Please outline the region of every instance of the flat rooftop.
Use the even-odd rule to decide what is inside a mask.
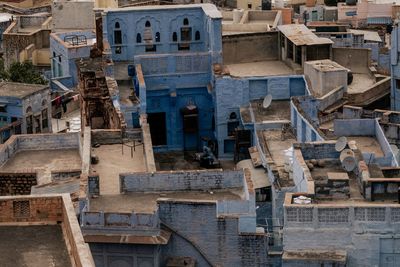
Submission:
[[[313,61],[308,61],[304,63],[311,66],[315,69],[321,72],[325,72],[344,71],[342,70],[348,71],[348,69],[333,61],[329,60],[317,60]]]
[[[1,82],[0,85],[0,97],[3,96],[12,97],[23,98],[30,95],[49,88],[48,85],[28,84],[23,83],[7,82]]]
[[[371,153],[375,154],[375,157],[384,157],[384,154],[378,141],[375,137],[363,136],[350,136],[347,138],[349,142],[350,141],[352,140],[356,141],[356,146],[364,153]],[[367,161],[368,163],[368,159],[364,159]]]
[[[263,61],[247,63],[229,64],[227,66],[229,70],[231,76],[238,77],[242,77],[265,76],[273,76],[290,75],[295,74],[293,70],[281,61],[277,60],[275,61]]]
[[[350,197],[351,200],[359,200],[363,201],[364,199],[361,194],[359,187],[357,183],[355,174],[350,172],[346,172],[343,168],[339,159],[326,159],[323,161],[324,166],[322,167],[317,164],[310,170],[311,175],[316,184],[322,182],[327,182],[328,178],[327,172],[342,173],[347,173],[349,177]],[[328,199],[319,199],[319,201],[325,201],[332,202]],[[342,201],[350,201],[347,199],[339,199]],[[336,198],[334,198],[334,201],[339,200]]]
[[[244,193],[242,188],[237,189],[221,190],[212,190],[212,192],[202,191],[173,191],[141,193],[142,192],[129,193],[113,195],[100,195],[99,197],[91,199],[90,204],[90,211],[119,212],[128,212],[153,213],[157,208],[157,199],[162,198],[167,198],[177,200],[204,200],[208,201],[217,200],[238,200],[243,199],[242,196]]]
[[[130,147],[124,146],[122,155],[122,144],[115,144],[113,145],[102,145],[97,148],[93,148],[92,154],[98,156],[100,162],[91,165],[92,172],[98,174],[100,178],[100,194],[120,194],[119,175],[120,173],[139,172],[146,172],[146,166],[144,158],[143,145],[137,146],[133,153],[133,157],[131,157],[131,152]]]
[[[289,173],[285,169],[285,165],[286,159],[285,152],[292,147],[293,143],[297,143],[295,136],[290,133],[285,133],[280,129],[270,129],[266,130],[262,130],[257,132],[260,139],[260,143],[265,147],[265,152],[267,155],[267,162],[272,165],[274,165],[277,170],[279,174],[279,182],[281,186],[293,186],[293,180],[289,177]]]
[[[64,239],[62,229],[60,225],[42,225],[38,226],[0,226],[0,239],[4,242],[0,242],[0,266],[42,267],[46,266],[61,267],[68,267],[72,266],[67,248]]]
[[[286,100],[273,100],[268,108],[263,108],[263,99],[258,99],[256,100],[252,100],[250,103],[255,118],[255,122],[258,123],[269,121],[280,121],[285,120],[290,121],[290,101]],[[240,112],[242,119],[244,123],[251,123],[251,114],[249,106],[245,107],[241,107]]]
[[[353,80],[351,84],[349,85],[348,86],[347,92],[350,94],[362,93],[362,92],[366,91],[372,86],[375,84],[375,79],[371,76],[367,74],[359,74],[353,73]]]
[[[25,172],[27,171],[43,169],[52,171],[72,169],[81,170],[81,160],[78,149],[60,149],[54,150],[20,150],[15,153],[12,158],[7,161],[0,169],[3,172]]]
[[[297,142],[294,136],[286,135],[282,137],[282,129],[270,129],[268,130],[263,130],[261,131],[263,138],[264,144],[267,145],[269,151],[274,162],[277,167],[284,167],[285,161],[285,151],[292,147],[293,143]]]

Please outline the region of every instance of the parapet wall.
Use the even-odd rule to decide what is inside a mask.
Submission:
[[[79,149],[79,133],[63,133],[61,134],[46,134],[24,135],[17,135],[18,143],[18,150],[39,150],[62,149]]]
[[[278,39],[278,32],[264,32],[262,33],[243,34],[237,35],[231,35],[223,36],[223,58],[224,64],[230,64],[247,63],[257,61],[279,60]]]
[[[333,48],[333,60],[343,66],[349,69],[354,73],[365,74],[369,74],[370,72],[369,68],[371,64],[371,50],[366,48],[351,48],[348,47],[344,48]]]
[[[244,180],[245,182],[243,171],[210,171],[205,171],[166,172],[146,173],[126,173],[120,174],[120,178],[121,192],[137,192],[160,191],[176,191],[199,190],[225,189],[236,188],[244,188]]]

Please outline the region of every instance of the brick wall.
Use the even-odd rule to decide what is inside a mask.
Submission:
[[[92,143],[95,144],[107,145],[110,144],[120,144],[121,142],[121,130],[119,129],[94,129],[92,130],[91,131],[92,139]]]
[[[62,208],[62,199],[59,197],[28,197],[8,198],[0,199],[0,223],[19,222],[53,222],[62,221],[63,217]]]
[[[37,185],[36,173],[17,173],[19,174],[0,173],[0,196],[15,195],[29,195],[31,192],[31,187]]]
[[[223,189],[245,187],[245,181],[243,171],[188,171],[186,172],[168,172],[146,173],[134,173],[120,174],[121,192],[135,192],[158,191],[169,191],[192,190]]]

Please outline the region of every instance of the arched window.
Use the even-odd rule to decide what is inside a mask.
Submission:
[[[237,119],[237,115],[236,112],[231,112],[229,118],[231,120],[236,120]]]
[[[136,43],[141,43],[142,41],[141,35],[139,32],[136,37]]]
[[[30,106],[28,106],[26,110],[26,114],[32,113],[32,107]]]
[[[177,42],[177,33],[175,32],[173,32],[172,38],[173,42]]]
[[[183,25],[189,25],[189,20],[186,18],[184,18],[183,23]]]
[[[148,21],[145,22],[145,27],[151,27],[151,23]]]
[[[200,40],[200,33],[201,32],[197,31],[195,33],[195,40]]]
[[[160,42],[160,33],[158,32],[156,32],[155,36],[155,40],[156,42]]]
[[[119,22],[117,22],[115,23],[114,36],[114,44],[122,44],[122,34]]]

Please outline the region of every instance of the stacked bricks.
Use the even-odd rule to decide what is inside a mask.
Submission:
[[[36,173],[27,173],[23,174],[19,173],[14,174],[8,173],[0,173],[0,196],[15,195],[29,195],[31,192],[31,187],[37,185]]]

